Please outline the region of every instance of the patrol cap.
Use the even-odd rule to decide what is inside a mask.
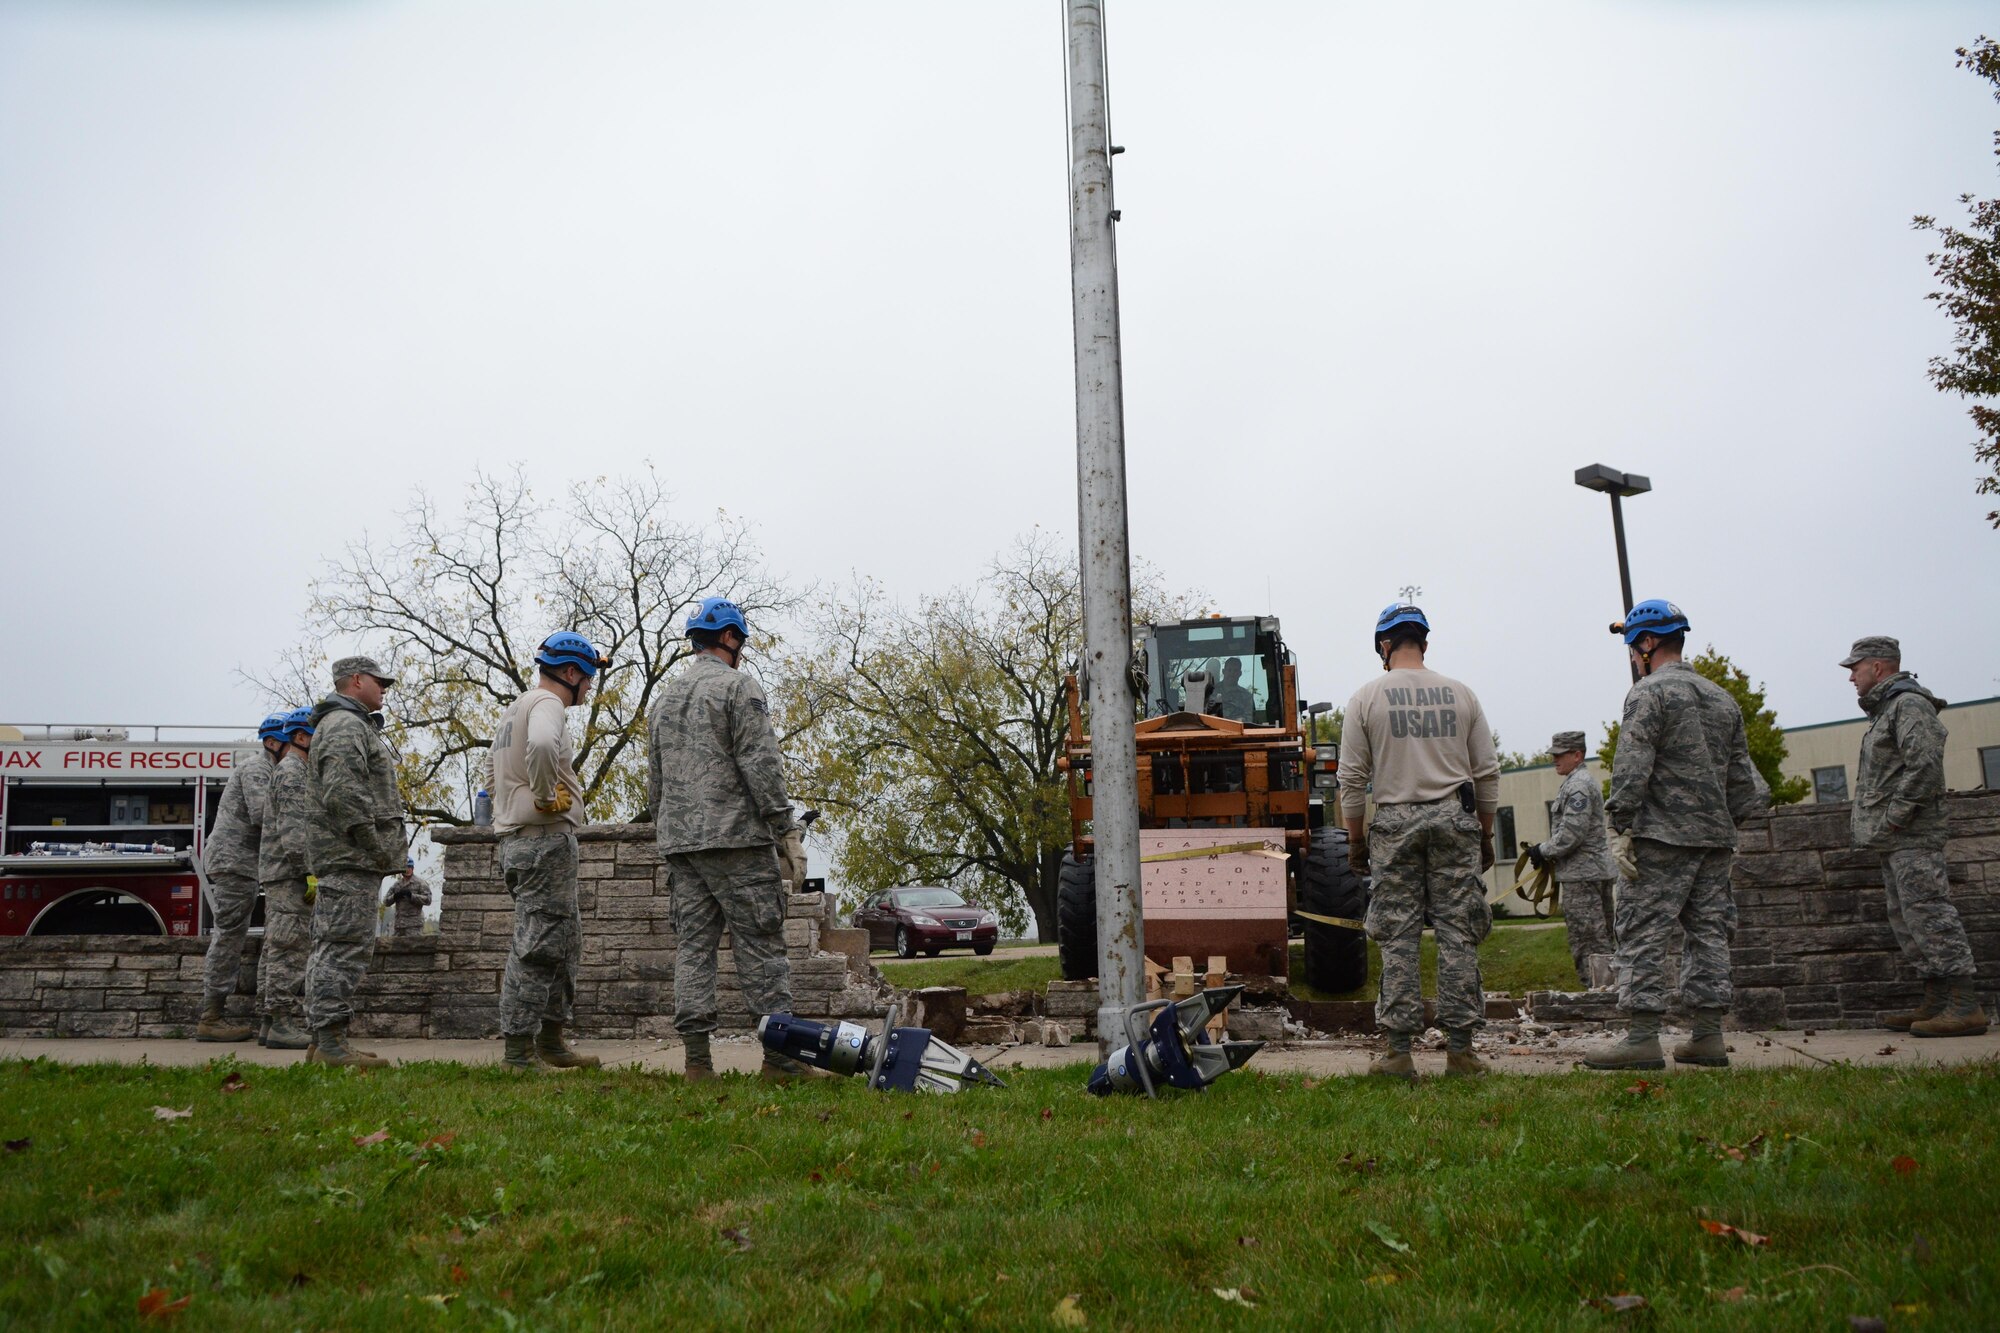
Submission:
[[[1549,751],[1552,756],[1572,751],[1582,751],[1586,749],[1585,733],[1580,730],[1570,730],[1555,733],[1550,743]]]
[[[1852,643],[1850,654],[1838,664],[1849,669],[1865,659],[1883,659],[1900,662],[1901,655],[1899,641],[1893,636],[1863,636]]]
[[[396,677],[386,672],[375,658],[363,654],[336,659],[332,667],[332,679],[336,686],[340,681],[357,674],[368,674],[386,685],[395,685]]]

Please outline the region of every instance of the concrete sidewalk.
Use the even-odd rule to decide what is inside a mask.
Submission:
[[[1802,1067],[1843,1063],[1859,1066],[1939,1066],[2000,1059],[2000,1028],[1979,1037],[1928,1040],[1882,1030],[1739,1032],[1728,1033],[1733,1065],[1738,1068]],[[248,1065],[278,1066],[302,1062],[303,1052],[269,1051],[250,1043],[201,1043],[188,1040],[74,1039],[0,1038],[0,1060],[47,1058],[62,1063],[191,1066],[229,1055]],[[1361,1074],[1380,1047],[1365,1038],[1272,1044],[1257,1055],[1251,1068],[1266,1073],[1299,1073],[1318,1077]],[[1579,1049],[1605,1037],[1595,1032],[1543,1035],[1524,1045],[1483,1033],[1477,1048],[1499,1074],[1517,1075],[1564,1073],[1578,1067]],[[401,1062],[448,1061],[472,1065],[497,1063],[501,1053],[500,1041],[384,1039],[364,1041],[364,1047]],[[577,1041],[578,1049],[600,1056],[608,1067],[633,1067],[676,1074],[684,1068],[682,1047],[676,1042],[645,1040]],[[967,1047],[969,1052],[993,1069],[1046,1068],[1095,1063],[1095,1045],[1085,1043],[1059,1048],[1023,1045]],[[762,1048],[747,1036],[724,1036],[715,1041],[716,1066],[725,1071],[751,1072],[761,1063]],[[1421,1074],[1442,1073],[1444,1051],[1420,1045],[1416,1057]],[[1713,1074],[1703,1069],[1677,1070],[1669,1060],[1668,1075]]]

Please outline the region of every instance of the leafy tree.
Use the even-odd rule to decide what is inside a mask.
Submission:
[[[1329,711],[1312,718],[1307,733],[1307,738],[1312,744],[1329,743],[1338,745],[1341,741],[1344,724],[1344,707],[1335,707]]]
[[[802,639],[814,646],[785,658],[777,710],[799,764],[801,798],[827,812],[836,844],[832,870],[850,900],[901,883],[949,885],[1000,914],[1007,928],[1020,931],[1032,916],[1040,940],[1053,940],[1059,864],[1071,837],[1067,786],[1056,764],[1065,752],[1068,720],[1065,683],[1082,645],[1081,596],[1074,552],[1039,530],[1020,539],[978,582],[904,608],[867,580],[808,616]],[[1169,618],[1180,614],[1143,568],[1134,582],[1135,619]]]
[[[1979,435],[1973,445],[1975,458],[1986,470],[1975,487],[1980,494],[2000,494],[2000,408],[1993,401],[2000,398],[2000,199],[1980,199],[1966,193],[1959,198],[1969,214],[1965,229],[1939,223],[1931,216],[1917,216],[1913,224],[1917,229],[1934,233],[1941,249],[1927,256],[1941,287],[1925,297],[1939,306],[1956,324],[1952,356],[1931,358],[1928,375],[1938,390],[1973,400],[1968,412]],[[2000,44],[1982,35],[1971,48],[1958,48],[1956,67],[1968,69],[1995,87],[1995,100],[2000,102]],[[2000,508],[1986,516],[2000,529]],[[2000,131],[1994,134],[1995,155],[2000,158]]]
[[[1770,788],[1774,805],[1796,804],[1812,791],[1810,779],[1784,776],[1781,768],[1788,750],[1773,711],[1764,707],[1766,692],[1761,683],[1753,686],[1747,674],[1710,645],[1687,662],[1698,673],[1721,687],[1735,699],[1744,716],[1747,748],[1753,763]],[[1620,723],[1606,723],[1606,739],[1597,752],[1607,776],[1613,769]],[[1610,787],[1608,775],[1604,785],[1607,795]]]
[[[402,516],[401,532],[383,541],[364,534],[313,583],[303,640],[256,681],[274,701],[293,706],[327,693],[328,640],[360,645],[391,663],[399,678],[386,703],[387,735],[399,754],[402,794],[419,822],[466,824],[500,712],[534,681],[533,653],[548,632],[568,627],[588,636],[613,661],[577,714],[574,758],[592,820],[632,819],[645,805],[645,727],[648,708],[668,674],[690,651],[680,629],[690,607],[707,595],[726,595],[753,619],[791,606],[793,598],[766,573],[746,526],[720,515],[705,525],[670,518],[670,498],[655,473],[576,483],[553,505],[538,500],[519,471],[505,477],[475,476],[455,513],[419,490]]]
[[[1528,768],[1552,762],[1552,756],[1545,751],[1533,754],[1522,752],[1509,752],[1504,749],[1497,731],[1492,738],[1500,766],[1503,771]]]

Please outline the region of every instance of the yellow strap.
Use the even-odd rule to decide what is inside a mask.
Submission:
[[[1365,923],[1356,919],[1328,916],[1299,910],[1293,913],[1302,919],[1318,923],[1359,931],[1365,929]]]
[[[1146,864],[1181,860],[1211,858],[1229,854],[1256,853],[1277,857],[1285,857],[1284,853],[1271,850],[1261,841],[1223,845],[1211,848],[1198,848],[1152,854],[1141,858],[1141,864]]]

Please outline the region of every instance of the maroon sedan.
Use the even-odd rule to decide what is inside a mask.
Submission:
[[[991,911],[968,904],[952,889],[935,887],[912,887],[888,890],[869,896],[854,913],[853,926],[869,932],[871,949],[893,947],[900,958],[913,958],[919,951],[934,956],[947,947],[969,947],[980,956],[991,954],[998,936],[998,917]]]

